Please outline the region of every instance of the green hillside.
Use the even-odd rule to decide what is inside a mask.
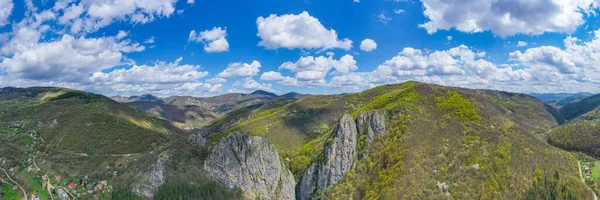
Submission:
[[[225,133],[237,130],[265,137],[277,146],[297,180],[312,162],[318,158],[339,118],[344,113],[350,113],[354,116],[361,112],[380,109],[387,113],[389,128],[384,137],[378,139],[370,148],[359,150],[372,152],[369,157],[359,162],[357,167],[331,190],[325,194],[333,199],[346,199],[350,197],[357,199],[437,199],[450,197],[456,199],[538,199],[547,194],[556,193],[562,198],[576,197],[582,199],[591,198],[592,192],[578,179],[576,158],[570,154],[551,146],[540,140],[557,122],[541,101],[526,95],[484,90],[472,90],[410,82],[402,84],[381,86],[355,94],[320,96],[308,96],[285,106],[266,110],[253,114],[250,118],[229,129]]]
[[[600,94],[596,94],[598,95],[591,96],[581,100],[580,101],[568,104],[560,108],[560,111],[568,121],[576,118],[597,108],[600,107]]]
[[[2,144],[0,148],[0,156],[3,160],[2,168],[13,171],[13,178],[18,180],[27,191],[48,195],[41,187],[41,177],[44,173],[52,177],[59,175],[63,177],[60,181],[54,181],[55,185],[65,185],[70,182],[78,183],[86,179],[92,189],[100,180],[106,180],[115,187],[146,169],[149,164],[156,161],[156,151],[166,147],[172,139],[182,137],[184,133],[164,120],[148,116],[143,112],[100,95],[62,88],[29,88],[25,89],[5,88],[0,91],[0,139]],[[88,189],[79,186],[80,192],[85,195]],[[104,196],[110,193],[97,193],[90,194],[96,196]],[[120,176],[112,178],[116,173]]]
[[[600,108],[598,108],[581,116],[568,123],[556,128],[551,131],[549,141],[554,145],[569,150],[585,152],[593,156],[600,157]]]

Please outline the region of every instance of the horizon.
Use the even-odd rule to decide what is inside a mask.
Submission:
[[[156,0],[153,5],[131,0],[119,5],[112,1],[24,1],[0,0],[0,87],[23,87],[40,86],[65,87],[110,96],[129,96],[147,94],[158,96],[215,96],[228,93],[249,93],[260,90],[281,94],[296,92],[303,94],[333,94],[354,93],[382,85],[413,81],[474,89],[487,89],[527,94],[540,93],[600,93],[600,14],[600,2],[586,0],[566,1],[530,1],[518,4],[510,4],[488,0],[450,4],[435,0],[385,0],[363,1],[356,0],[320,1],[295,0],[282,2],[273,0],[235,1]]]

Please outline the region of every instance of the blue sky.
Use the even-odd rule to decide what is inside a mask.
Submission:
[[[335,93],[360,91],[379,85],[413,80],[452,86],[495,89],[517,92],[600,92],[600,26],[598,12],[599,2],[595,0],[528,0],[482,0],[460,1],[428,0],[331,0],[325,1],[295,0],[223,1],[201,0],[94,0],[24,1],[0,0],[0,86],[55,86],[75,88],[110,95],[133,95],[149,93],[161,96],[176,95],[208,96],[230,92],[249,92],[259,89],[281,93],[293,91],[305,93]]]

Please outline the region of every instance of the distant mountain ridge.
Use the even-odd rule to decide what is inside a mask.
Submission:
[[[533,93],[529,94],[531,95],[543,101],[543,102],[556,108],[560,108],[570,103],[576,102],[588,97],[594,95],[593,93],[581,92],[577,93]]]
[[[209,124],[218,118],[225,115],[234,110],[254,105],[259,105],[277,98],[285,98],[298,99],[307,95],[292,92],[281,96],[262,90],[258,90],[249,94],[237,93],[231,93],[208,97],[176,96],[172,96],[163,98],[154,96],[149,94],[128,97],[120,96],[115,96],[111,97],[113,100],[131,105],[151,115],[169,120],[179,127],[187,130],[191,130],[205,126]]]
[[[560,108],[559,110],[567,120],[572,120],[593,110],[599,107],[600,107],[600,94],[590,96],[579,101],[568,104]]]

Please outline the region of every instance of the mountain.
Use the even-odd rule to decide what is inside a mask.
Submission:
[[[154,96],[150,94],[143,94],[145,95],[137,96],[126,97],[120,96],[114,96],[110,98],[118,102],[125,102],[123,103],[130,102],[149,102],[162,103],[166,102],[162,99],[158,97]]]
[[[282,98],[286,98],[299,99],[305,96],[307,96],[306,94],[302,94],[295,92],[291,92],[284,94],[278,97]]]
[[[0,183],[0,192],[9,197],[38,195],[43,199],[63,195],[85,199],[386,199],[543,199],[551,196],[557,199],[593,199],[592,187],[580,180],[578,166],[580,156],[552,146],[539,138],[553,137],[552,128],[558,126],[557,119],[543,102],[528,95],[486,90],[475,90],[412,82],[381,86],[363,92],[339,95],[309,95],[300,99],[271,97],[264,94],[229,94],[205,98],[183,97],[169,97],[162,103],[144,101],[121,103],[100,95],[62,88],[0,88],[0,144],[1,168],[0,176],[15,179],[24,190],[13,190],[12,185]],[[196,131],[183,131],[176,124],[199,112],[216,114]],[[49,183],[50,189],[43,189],[43,182]],[[52,178],[44,181],[44,174]]]
[[[444,198],[467,199],[537,199],[548,193],[553,193],[565,199],[572,198],[590,199],[594,193],[577,177],[577,159],[571,154],[551,146],[539,139],[558,123],[541,101],[526,95],[484,90],[472,90],[409,82],[399,85],[380,86],[360,93],[340,95],[316,95],[306,97],[287,105],[258,112],[220,134],[208,135],[208,141],[217,141],[230,132],[238,131],[267,138],[275,145],[298,182],[296,188],[296,199],[320,198],[359,199],[431,199]],[[546,183],[534,180],[552,180],[552,187]],[[382,113],[376,118],[371,112]],[[373,130],[364,132],[362,127]]]
[[[88,198],[110,195],[103,189],[93,189],[101,182],[109,179],[108,185],[112,187],[122,186],[127,188],[151,163],[156,162],[157,151],[161,151],[177,138],[184,137],[184,132],[164,120],[149,116],[143,112],[100,95],[62,88],[5,88],[0,91],[0,144],[0,155],[3,159],[1,166],[29,192],[48,199],[49,193],[42,189],[42,174],[50,177],[63,176],[52,181],[55,187],[73,182],[79,185],[86,182],[76,190],[70,191]],[[95,191],[90,194],[87,190]]]
[[[273,93],[262,90],[257,90],[253,92],[250,94],[258,95],[262,95],[274,98],[276,98],[279,96]]]
[[[599,107],[600,105],[600,94],[590,96],[579,101],[568,104],[563,107],[562,106],[559,110],[567,120],[571,120],[576,118]]]
[[[600,157],[600,108],[596,108],[596,109],[574,119],[570,122],[554,129],[550,132],[549,142],[556,146],[569,150],[585,152],[596,157]]]
[[[542,100],[543,102],[556,108],[560,108],[568,104],[576,102],[593,95],[592,93],[581,92],[579,93],[532,93],[531,95],[537,98]]]

